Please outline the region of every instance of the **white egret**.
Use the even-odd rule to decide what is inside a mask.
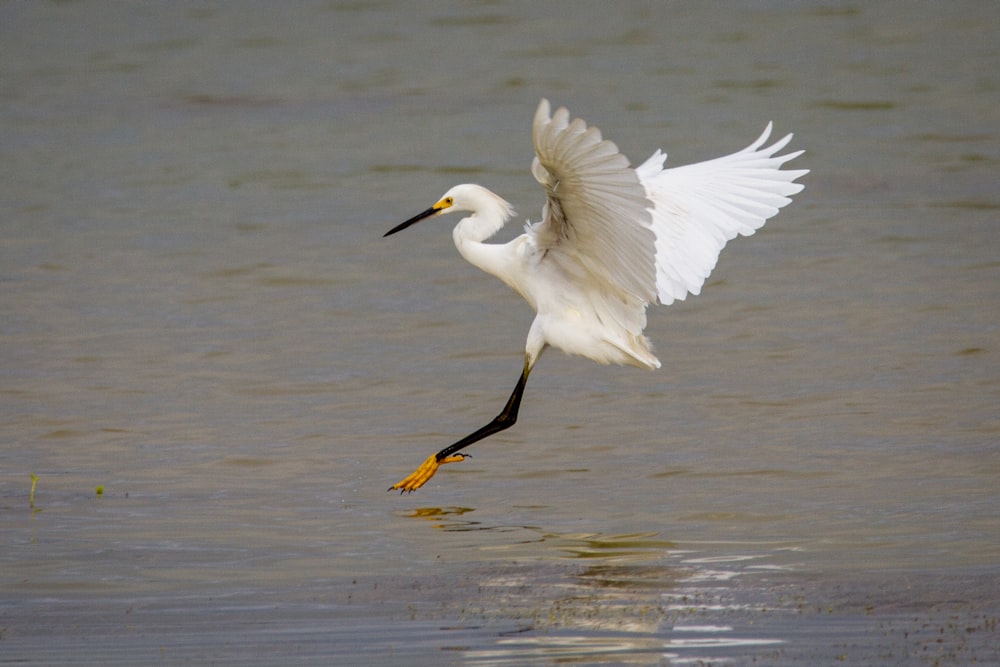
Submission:
[[[534,160],[530,169],[547,194],[540,223],[527,223],[524,234],[505,244],[484,244],[514,215],[510,203],[480,185],[462,184],[449,189],[435,205],[386,232],[386,237],[429,217],[459,211],[470,212],[454,227],[453,238],[458,251],[468,262],[495,276],[519,293],[537,311],[528,333],[521,376],[502,411],[488,424],[435,454],[389,490],[412,492],[426,483],[442,464],[464,460],[463,448],[515,424],[527,379],[543,351],[549,346],[605,364],[626,364],[653,370],[661,365],[644,334],[648,303],[668,304],[699,292],[727,241],[738,235],[751,235],[804,187],[793,182],[808,170],[780,170],[784,163],[800,155],[802,151],[776,155],[793,138],[790,134],[766,147],[772,124],[749,147],[727,156],[676,168],[664,169],[666,154],[658,150],[637,169],[595,128],[561,108],[551,115],[549,102],[543,98],[533,120]]]

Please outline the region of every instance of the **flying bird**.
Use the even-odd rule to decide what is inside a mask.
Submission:
[[[769,145],[770,122],[757,140],[736,154],[665,170],[666,154],[659,150],[635,169],[612,141],[603,139],[600,130],[560,108],[551,115],[549,101],[542,99],[534,116],[532,173],[547,195],[540,222],[526,224],[525,233],[507,243],[485,243],[515,214],[510,203],[479,184],[454,185],[431,207],[391,229],[384,236],[392,235],[422,220],[455,212],[469,213],[453,229],[453,240],[460,254],[473,265],[500,279],[524,298],[537,313],[527,334],[523,368],[512,393],[501,411],[491,422],[426,459],[413,473],[388,489],[411,493],[425,484],[441,465],[464,460],[463,448],[515,424],[529,374],[548,346],[604,364],[620,364],[655,370],[661,365],[644,333],[647,307],[651,302],[665,305],[699,292],[727,241],[739,235],[750,236],[804,187],[794,182],[809,170],[782,170],[781,166],[804,151],[776,155],[793,139],[791,134]]]

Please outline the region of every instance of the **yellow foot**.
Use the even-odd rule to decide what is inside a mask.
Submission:
[[[457,454],[438,460],[436,454],[426,459],[414,472],[400,482],[388,488],[389,491],[400,490],[401,494],[405,492],[411,492],[423,486],[436,472],[439,466],[443,464],[462,461],[467,456],[462,454]]]

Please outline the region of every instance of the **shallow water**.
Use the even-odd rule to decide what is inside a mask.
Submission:
[[[450,3],[431,6],[390,2],[123,6],[80,3],[8,4],[0,8],[0,211],[0,662],[459,664],[839,662],[869,664],[998,662],[1000,311],[996,8],[987,3],[769,4]],[[543,95],[601,127],[636,162],[662,145],[675,165],[719,155],[749,144],[769,119],[805,150],[806,190],[761,232],[727,247],[702,296],[651,311],[649,330],[665,368],[651,374],[548,353],[534,372],[517,427],[470,448],[474,458],[442,470],[425,489],[402,497],[383,491],[426,457],[495,415],[515,382],[531,312],[516,296],[457,257],[445,222],[427,223],[387,240],[380,234],[433,201],[454,182],[477,181],[507,196],[523,217],[537,217],[542,198],[529,173],[531,115]]]

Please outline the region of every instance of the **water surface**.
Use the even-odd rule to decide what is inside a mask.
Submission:
[[[0,211],[0,660],[13,662],[454,664],[842,662],[887,664],[997,662],[1000,399],[998,196],[998,10],[988,3],[764,3],[700,6],[665,3],[302,3],[6,4],[0,11]],[[516,381],[531,310],[500,283],[463,262],[452,246],[446,217],[383,240],[384,230],[433,203],[454,182],[477,181],[510,199],[522,219],[538,217],[542,194],[530,175],[530,119],[542,95],[602,128],[636,162],[662,146],[676,165],[724,154],[752,142],[769,119],[805,150],[806,190],[758,234],[729,246],[701,296],[650,312],[649,333],[665,366],[658,373],[607,367],[549,352],[534,372],[517,427],[470,448],[474,458],[444,469],[420,492],[402,497],[384,492],[428,455],[492,418]]]

